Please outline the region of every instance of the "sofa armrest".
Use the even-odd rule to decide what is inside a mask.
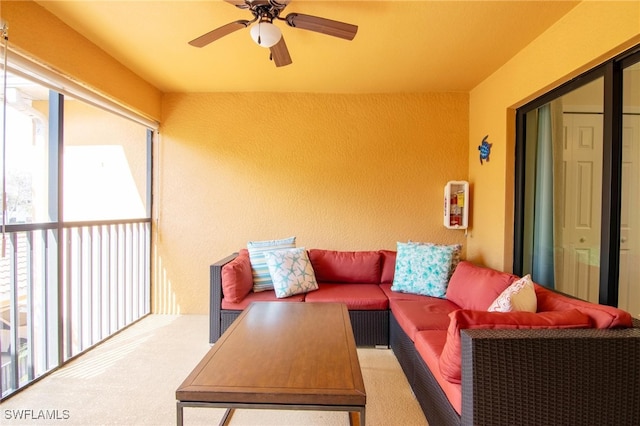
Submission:
[[[623,329],[467,330],[461,331],[462,347],[462,424],[502,425],[509,424],[527,425],[556,424],[640,424],[640,327]]]
[[[223,297],[222,288],[222,269],[224,265],[230,262],[238,256],[238,253],[236,252],[216,262],[210,266],[210,328],[209,343],[214,344],[221,335],[221,302]]]

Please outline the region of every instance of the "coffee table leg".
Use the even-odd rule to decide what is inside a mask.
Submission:
[[[232,408],[228,408],[225,413],[219,424],[219,426],[227,426],[229,421],[231,420],[231,416],[232,416],[235,410]]]
[[[349,412],[349,421],[351,426],[365,426],[365,408],[363,408],[359,411],[355,411]]]
[[[179,401],[177,404],[177,426],[182,426],[183,424],[183,407],[181,403]]]

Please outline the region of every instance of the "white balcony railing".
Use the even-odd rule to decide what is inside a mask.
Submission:
[[[150,219],[129,221],[93,222],[66,224],[59,228],[55,225],[19,225],[8,227],[4,257],[0,252],[0,350],[2,358],[2,367],[0,371],[1,394],[3,398],[139,319],[150,312]]]

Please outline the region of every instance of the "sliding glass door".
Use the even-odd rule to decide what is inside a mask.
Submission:
[[[518,110],[517,116],[515,237],[514,246],[514,272],[521,274],[531,273],[534,281],[586,300],[620,306],[640,318],[640,219],[636,212],[640,210],[640,71],[640,53],[636,50],[593,70]]]
[[[601,198],[603,149],[603,78],[601,77],[554,100],[526,113],[527,131],[526,193],[527,207],[524,211],[525,227],[530,231],[523,234],[528,253],[524,258],[523,268],[531,273],[535,280],[539,283],[585,299],[597,302],[599,291]]]
[[[618,298],[618,306],[630,312],[635,316],[640,318],[640,213],[640,159],[640,63],[636,63],[623,69],[622,76],[623,91],[622,124],[622,140],[621,195],[620,246],[620,266]]]

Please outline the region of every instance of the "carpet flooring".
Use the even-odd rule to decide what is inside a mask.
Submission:
[[[175,390],[209,349],[208,338],[208,317],[201,315],[150,315],[42,380],[3,402],[0,408],[0,424],[5,425],[176,425]],[[422,426],[427,424],[423,414],[392,351],[387,349],[359,348],[358,352],[367,394],[366,424],[370,426]],[[254,410],[236,410],[230,421],[231,426],[281,426],[348,425],[348,414],[344,412]],[[184,425],[217,425],[224,414],[224,409],[202,408],[184,408]]]

